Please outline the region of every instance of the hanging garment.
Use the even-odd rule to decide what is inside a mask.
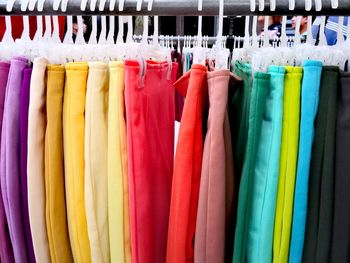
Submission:
[[[45,207],[46,203],[45,196],[45,171],[44,152],[46,121],[46,69],[48,62],[45,58],[36,58],[34,61],[30,88],[30,98],[28,122],[28,160],[27,164],[28,190],[28,200],[30,224],[33,243],[36,261],[41,262],[50,262],[50,256],[46,226],[45,215]]]
[[[108,120],[108,206],[109,228],[110,250],[112,263],[131,263],[131,247],[130,234],[128,188],[128,170],[127,147],[126,126],[124,102],[124,93],[125,73],[124,62],[110,62],[109,67],[109,97]]]
[[[176,78],[177,64],[173,62],[171,70],[168,63],[146,62],[145,76],[140,77],[140,67],[137,61],[125,61],[125,98],[126,104],[128,164],[129,194],[130,221],[132,248],[132,261],[138,263],[156,263],[165,261],[171,189],[174,152],[174,123],[175,119],[174,98],[174,88],[173,84]]]
[[[194,240],[199,191],[201,170],[203,143],[203,113],[205,106],[205,100],[207,96],[207,70],[204,65],[194,64],[189,72],[188,72],[174,84],[176,88],[185,98],[185,101],[182,118],[180,125],[179,136],[175,157],[171,197],[167,251],[167,263],[175,263],[194,262]]]
[[[284,86],[283,116],[282,133],[279,174],[277,196],[276,210],[274,228],[273,255],[273,263],[279,263],[288,262],[289,250],[292,222],[293,204],[298,152],[299,132],[300,104],[301,84],[303,71],[302,67],[297,67],[287,66],[286,70]]]
[[[243,87],[238,90],[234,97],[232,101],[233,114],[232,118],[235,120],[231,122],[231,129],[233,143],[235,151],[234,153],[235,159],[235,167],[237,175],[236,189],[238,193],[240,183],[240,179],[242,171],[244,158],[247,144],[249,120],[248,117],[249,116],[250,100],[252,89],[252,83],[253,81],[251,69],[251,64],[243,64],[237,61],[235,65],[236,65],[235,73],[242,78],[243,82]],[[232,125],[233,123],[237,125]]]
[[[84,194],[84,140],[85,120],[84,116],[87,79],[88,75],[88,64],[83,62],[66,63],[66,79],[64,91],[63,110],[63,138],[64,154],[65,176],[65,181],[66,201],[68,224],[69,235],[74,262],[91,262],[90,245],[88,236],[85,207]]]
[[[262,120],[261,131],[257,152],[256,163],[252,188],[252,200],[251,215],[249,219],[247,249],[251,255],[251,262],[272,262],[273,231],[276,203],[277,189],[279,170],[279,158],[281,143],[283,111],[283,102],[284,84],[285,68],[280,66],[270,66],[267,71],[271,75],[270,80],[270,87],[267,96]]]
[[[228,116],[226,111],[228,99],[228,92],[230,76],[230,71],[225,69],[207,73],[209,100],[210,105],[208,119],[208,129],[205,137],[202,166],[200,182],[200,186],[197,217],[194,248],[194,261],[199,263],[212,262],[225,262],[225,238],[227,231],[226,225],[231,214],[233,195],[233,179],[234,175],[233,166],[233,156],[232,152]]]
[[[45,175],[46,209],[46,223],[51,259],[52,263],[65,262],[69,263],[73,262],[73,258],[69,241],[65,200],[65,190],[63,157],[63,140],[62,117],[62,112],[64,85],[65,77],[64,66],[60,65],[48,65],[47,70],[46,110],[47,118],[47,123],[45,137]]]
[[[85,111],[85,195],[85,201],[86,215],[91,252],[91,256],[92,262],[102,262],[107,263],[110,261],[109,243],[108,217],[108,193],[107,189],[108,185],[107,170],[107,157],[108,109],[108,84],[109,86],[108,66],[106,63],[96,62],[90,62],[87,84]]]
[[[319,109],[315,123],[315,138],[312,151],[309,180],[309,195],[305,235],[305,239],[302,262],[310,263],[315,262],[320,263],[329,262],[332,238],[334,188],[335,135],[336,123],[337,92],[339,69],[333,66],[324,66],[322,72],[319,103]]]
[[[350,197],[349,193],[350,185],[350,179],[349,175],[350,167],[349,157],[350,153],[350,128],[349,130],[350,117],[349,113],[350,109],[350,73],[341,72],[340,77],[340,84],[338,94],[336,124],[336,138],[335,167],[334,190],[334,207],[332,233],[331,262],[336,263],[345,263],[350,262],[350,255],[349,251],[350,243],[350,207],[349,209]]]
[[[297,173],[295,185],[294,202],[293,214],[292,231],[290,247],[289,258],[289,263],[300,263],[302,258],[302,252],[304,243],[305,227],[307,208],[308,180],[314,134],[314,122],[318,109],[319,95],[319,91],[322,69],[322,61],[316,61],[308,60],[303,63],[303,74],[301,100],[301,109],[300,132],[297,169]]]
[[[12,246],[9,231],[9,225],[7,222],[3,200],[1,192],[0,194],[0,261],[4,263],[13,263],[14,261],[13,249]],[[6,62],[0,62],[0,139],[1,137],[3,118],[6,90],[8,78],[10,67],[10,63]]]
[[[249,116],[247,116],[249,122],[248,126],[249,126],[246,151],[244,161],[241,180],[239,189],[237,223],[235,233],[235,242],[234,246],[233,262],[246,262],[244,261],[253,262],[250,257],[252,256],[247,249],[248,224],[250,216],[252,190],[254,171],[256,160],[257,149],[260,136],[262,121],[266,102],[266,98],[269,91],[270,81],[270,75],[266,73],[256,72],[254,78],[250,101]]]
[[[237,186],[237,181],[238,175],[234,166],[234,177],[230,177],[227,173],[226,182],[226,209],[227,213],[226,222],[226,233],[230,233],[232,234],[226,235],[225,252],[225,262],[232,262],[234,246],[234,233],[236,225],[237,212],[238,202],[238,192],[239,186]],[[231,148],[232,156],[235,148],[232,137],[232,131],[235,125],[237,125],[237,121],[235,120],[236,114],[234,107],[233,100],[238,90],[243,88],[243,83],[242,79],[235,74],[231,72],[231,77],[229,82],[227,116],[229,127],[224,126],[224,135],[226,139],[228,136],[226,133],[229,132],[230,135],[231,145],[225,143],[225,153],[230,151],[226,148]],[[231,160],[237,161],[232,157],[226,156],[226,162],[234,162]]]
[[[30,226],[29,211],[28,207],[27,174],[28,140],[28,119],[29,107],[30,89],[30,85],[32,70],[31,68],[25,68],[23,74],[23,79],[20,94],[19,119],[20,145],[20,162],[21,184],[22,203],[23,219],[25,234],[26,242],[28,251],[29,261],[34,263],[36,262],[35,257],[32,239]]]
[[[0,173],[1,181],[1,189],[4,205],[7,220],[14,254],[14,258],[16,262],[28,262],[28,254],[25,236],[25,231],[23,221],[22,198],[21,194],[20,165],[19,113],[20,95],[24,68],[25,68],[28,60],[23,57],[13,57],[11,64],[7,82],[3,118],[1,145]]]

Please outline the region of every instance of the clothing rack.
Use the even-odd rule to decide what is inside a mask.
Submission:
[[[67,11],[63,13],[59,8],[58,12],[53,10],[53,0],[46,0],[42,13],[36,10],[32,11],[21,11],[19,0],[15,1],[13,8],[11,12],[6,11],[7,0],[0,0],[0,15],[148,15],[171,16],[200,16],[213,16],[218,15],[219,9],[219,1],[211,0],[203,1],[203,10],[198,12],[198,0],[154,0],[152,11],[147,11],[148,1],[143,1],[141,11],[136,11],[137,0],[126,0],[123,11],[118,11],[118,1],[116,1],[114,12],[109,10],[109,5],[112,0],[106,0],[105,6],[103,11],[99,11],[97,7],[94,12],[89,9],[89,0],[85,11],[80,10],[80,1],[72,0],[68,0]],[[258,1],[256,1],[256,11],[250,12],[250,1],[246,0],[226,0],[224,4],[224,14],[232,16],[259,15],[333,15],[345,16],[350,14],[350,0],[339,0],[339,6],[336,10],[331,8],[331,0],[322,0],[322,11],[315,12],[314,4],[310,12],[305,10],[305,0],[295,0],[295,10],[289,10],[288,6],[289,0],[278,0],[276,4],[276,11],[270,11],[270,0],[265,0],[265,7],[263,11],[258,11]]]

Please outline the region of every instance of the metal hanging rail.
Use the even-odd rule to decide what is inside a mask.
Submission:
[[[219,5],[219,0],[203,0],[203,11],[198,11],[198,0],[154,0],[152,11],[147,11],[147,1],[143,1],[141,11],[136,11],[137,0],[125,0],[124,9],[121,13],[118,10],[118,0],[116,3],[114,11],[109,11],[109,6],[110,0],[106,0],[104,11],[99,11],[97,7],[95,11],[90,11],[89,5],[90,0],[85,11],[81,11],[80,6],[80,0],[68,0],[67,12],[57,11],[53,11],[53,0],[46,0],[43,11],[38,13],[38,10],[22,12],[20,8],[20,1],[16,0],[12,12],[6,12],[6,6],[7,0],[0,0],[0,15],[148,15],[171,16],[196,16],[200,15],[207,16],[213,16],[218,15]],[[256,15],[334,15],[345,16],[350,15],[350,0],[339,0],[339,6],[336,10],[331,8],[331,0],[322,0],[322,10],[316,13],[314,6],[310,12],[305,10],[305,0],[295,0],[295,10],[289,10],[288,5],[288,0],[277,0],[276,10],[272,12],[269,6],[269,0],[265,1],[265,6],[264,11],[260,11],[250,12],[250,0],[225,0],[225,4],[224,11],[225,15],[235,16]],[[258,8],[258,1],[256,0],[256,5]]]

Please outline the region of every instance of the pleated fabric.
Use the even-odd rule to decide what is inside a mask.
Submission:
[[[194,261],[199,263],[212,262],[225,262],[225,251],[226,221],[231,212],[232,201],[233,197],[233,156],[231,147],[225,147],[225,145],[231,146],[231,139],[227,111],[228,93],[230,74],[230,70],[220,70],[207,73],[209,100],[210,105],[208,118],[207,133],[205,137],[199,195],[194,249]],[[226,184],[232,187],[226,192]]]
[[[107,166],[107,159],[108,107],[108,91],[109,85],[108,64],[100,62],[90,62],[87,84],[85,111],[85,198],[86,215],[90,245],[92,262],[102,262],[107,263],[110,261],[109,243],[108,217],[108,189]]]
[[[46,215],[46,222],[51,260],[52,263],[65,262],[69,263],[73,262],[73,258],[69,241],[65,200],[64,164],[63,147],[62,109],[63,103],[63,97],[65,78],[64,66],[60,65],[48,65],[47,70],[46,108],[47,122],[45,137],[45,189],[46,203],[45,207]]]
[[[146,61],[144,76],[141,76],[139,63],[135,61],[125,61],[125,93],[127,128],[127,133],[129,196],[130,220],[132,251],[132,261],[138,263],[146,262],[155,263],[165,261],[168,226],[174,152],[174,122],[175,118],[174,95],[174,88],[173,84],[176,78],[177,64],[173,62],[171,70],[168,63],[162,63]]]
[[[1,189],[6,216],[9,228],[10,236],[13,248],[15,262],[28,262],[28,254],[25,236],[25,232],[23,220],[20,169],[20,146],[19,117],[20,93],[23,77],[23,72],[28,60],[23,57],[12,57],[6,90],[3,118],[1,145],[0,174]]]
[[[12,247],[9,230],[9,225],[7,221],[2,194],[0,194],[0,261],[6,263],[10,263],[14,262],[13,248]],[[0,62],[0,134],[1,138],[3,118],[5,99],[6,90],[8,78],[10,67],[10,63],[6,62]],[[0,148],[1,146],[1,140],[0,142]]]
[[[36,262],[35,257],[32,239],[30,226],[29,211],[28,207],[27,174],[28,140],[28,123],[30,91],[30,85],[32,69],[30,68],[25,68],[23,72],[23,76],[22,85],[20,93],[19,119],[20,143],[20,162],[21,184],[22,203],[23,219],[24,226],[25,232],[25,236],[28,252],[29,262]]]
[[[348,158],[350,154],[350,130],[349,126],[350,120],[350,73],[341,72],[338,91],[336,125],[336,141],[335,164],[334,193],[334,207],[332,233],[331,262],[338,263],[345,263],[350,262],[350,253],[349,249],[350,245],[350,207],[349,209],[350,197],[349,193],[350,185],[350,179],[349,175],[350,167],[350,163]]]
[[[109,96],[108,119],[108,182],[108,208],[109,230],[111,261],[113,263],[131,263],[131,252],[130,229],[128,190],[128,161],[126,127],[124,101],[125,73],[124,62],[110,62],[109,67]]]
[[[203,116],[207,95],[207,70],[204,65],[194,64],[189,72],[188,72],[174,84],[176,88],[185,98],[185,102],[180,126],[178,142],[176,151],[172,187],[168,238],[166,263],[177,263],[194,262],[194,241],[199,193],[201,171],[203,144]]]
[[[338,88],[338,79],[339,71],[338,67],[330,66],[324,66],[322,72],[319,103],[319,109],[315,123],[315,136],[310,167],[308,208],[306,224],[305,241],[302,262],[306,262],[310,263],[314,262],[321,263],[330,261],[330,257],[332,238],[334,190],[335,148],[337,96]]]
[[[248,128],[249,126],[248,133],[247,144],[242,173],[239,191],[238,203],[237,222],[235,233],[235,244],[233,258],[233,262],[246,262],[244,261],[252,262],[250,257],[253,256],[247,251],[248,231],[248,224],[250,216],[252,188],[254,177],[254,169],[256,162],[256,157],[262,122],[266,102],[266,98],[269,91],[270,81],[270,75],[266,73],[256,72],[254,75],[253,85],[251,93],[249,113],[247,117],[249,121]]]
[[[280,263],[288,261],[290,240],[291,234],[293,208],[294,190],[296,175],[298,151],[300,114],[300,102],[302,75],[303,71],[302,67],[297,67],[287,66],[286,70],[284,88],[283,115],[282,134],[279,174],[277,196],[276,210],[274,228],[273,257],[273,263],[279,262]]]
[[[262,120],[261,131],[257,152],[256,163],[252,188],[252,202],[251,215],[249,219],[248,232],[248,244],[247,249],[251,255],[251,262],[272,262],[273,231],[277,192],[277,188],[279,171],[279,158],[281,143],[283,111],[283,104],[284,84],[285,68],[281,66],[271,66],[267,69],[270,76],[270,86],[267,96]]]
[[[291,241],[290,245],[289,262],[293,263],[297,263],[301,262],[302,256],[302,252],[304,243],[305,227],[307,208],[308,182],[314,132],[314,122],[318,110],[319,92],[322,69],[322,62],[320,61],[307,60],[303,64],[303,74],[301,100],[301,110],[300,131],[298,157],[296,182],[295,185],[294,201],[293,216]]]
[[[46,122],[46,69],[48,62],[45,58],[39,57],[34,60],[30,89],[30,100],[28,122],[28,161],[27,165],[28,187],[28,200],[30,224],[34,250],[36,261],[41,262],[50,262],[50,255],[46,225],[45,215],[46,213],[45,208],[46,204],[45,193],[45,164],[44,157]]]
[[[88,73],[88,64],[83,62],[66,63],[66,78],[64,91],[63,112],[63,131],[65,179],[66,203],[69,235],[74,262],[91,262],[90,246],[87,227],[84,196],[84,141],[85,119],[84,115],[85,107],[86,89]]]

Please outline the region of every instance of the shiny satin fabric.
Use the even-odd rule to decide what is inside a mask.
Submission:
[[[276,206],[276,210],[274,228],[273,255],[273,263],[279,263],[288,262],[289,250],[291,233],[294,193],[295,181],[296,177],[298,150],[300,115],[300,101],[302,77],[303,70],[302,67],[297,67],[287,66],[286,69],[284,88],[284,90],[282,136],[280,158],[280,163]]]
[[[73,262],[73,258],[70,245],[68,232],[65,191],[64,172],[63,138],[62,117],[63,98],[65,79],[65,71],[63,65],[48,65],[47,70],[46,106],[47,122],[45,137],[45,184],[46,206],[46,223],[51,260],[52,263],[65,262],[69,263]]]
[[[173,84],[176,78],[177,64],[162,63],[147,61],[144,66],[144,70],[141,74],[141,69],[137,61],[125,61],[125,96],[127,128],[128,171],[129,191],[130,224],[132,248],[132,261],[138,263],[148,262],[156,263],[165,261],[169,218],[169,214],[174,152],[174,124],[175,118],[174,95],[174,88]]]
[[[125,71],[124,62],[118,61],[109,63],[109,96],[108,119],[108,205],[109,231],[111,263],[131,263],[131,251],[130,228],[128,188],[128,157],[127,146],[124,91],[125,89]]]
[[[20,169],[20,148],[19,117],[20,93],[23,77],[23,73],[28,61],[23,57],[13,57],[11,61],[6,90],[3,118],[2,130],[0,167],[1,191],[12,245],[13,249],[15,262],[28,262],[28,254],[25,236],[25,230],[23,222]]]
[[[64,90],[63,115],[63,132],[64,154],[65,176],[66,206],[67,212],[69,236],[74,262],[91,262],[90,242],[89,242],[86,218],[84,190],[84,141],[85,119],[84,113],[85,109],[86,88],[88,73],[88,64],[83,62],[66,63],[66,78]]]
[[[199,263],[220,262],[225,262],[225,250],[226,236],[228,231],[227,227],[232,213],[234,168],[233,165],[233,157],[231,145],[231,137],[227,111],[228,95],[229,83],[231,75],[229,70],[219,70],[207,73],[209,100],[208,130],[205,137],[203,155],[197,217],[194,249],[194,261]]]
[[[207,95],[207,70],[204,65],[194,64],[189,72],[182,76],[175,84],[176,89],[185,97],[185,102],[180,126],[178,142],[176,150],[173,177],[171,195],[171,200],[166,263],[177,263],[194,262],[194,241],[200,182],[202,160],[203,140],[203,112],[205,107]]]
[[[85,143],[84,147],[85,153],[85,175],[84,179],[85,189],[85,205],[87,222],[91,253],[92,262],[108,263],[110,259],[108,219],[108,197],[107,158],[107,154],[108,148],[107,144],[108,120],[108,89],[109,85],[108,66],[106,63],[98,62],[89,62],[89,72],[87,82],[87,86],[85,110]]]

